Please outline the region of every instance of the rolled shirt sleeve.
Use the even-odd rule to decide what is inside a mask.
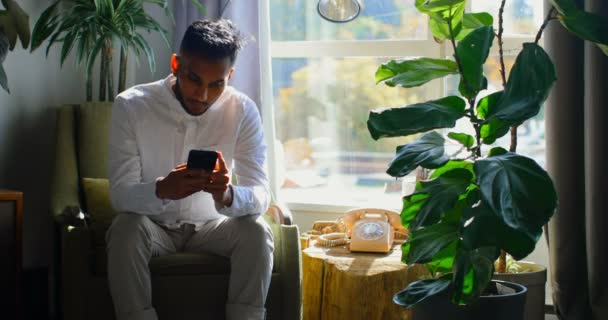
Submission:
[[[235,217],[249,215],[261,215],[267,211],[270,201],[269,182],[268,182],[266,166],[266,148],[260,116],[257,107],[253,101],[249,99],[244,99],[244,116],[241,122],[235,148],[233,173],[236,179],[236,183],[233,187],[233,197],[231,206],[225,206],[216,202],[216,208],[220,214],[231,217]]]

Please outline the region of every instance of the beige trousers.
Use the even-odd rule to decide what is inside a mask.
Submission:
[[[116,217],[106,234],[109,286],[118,320],[158,320],[157,316],[152,304],[151,281],[148,263],[152,257],[181,252],[207,252],[230,258],[231,266],[226,313],[227,320],[261,320],[265,318],[265,302],[270,282],[273,262],[273,237],[270,229],[262,217],[248,216],[236,218],[224,218],[206,222],[199,231],[195,231],[193,225],[185,224],[180,228],[174,230],[158,225],[146,216],[132,213],[122,213]]]

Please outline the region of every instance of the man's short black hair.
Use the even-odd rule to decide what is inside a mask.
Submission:
[[[239,50],[243,47],[244,41],[239,31],[230,20],[222,19],[216,21],[206,20],[198,20],[191,24],[186,31],[182,40],[180,48],[180,53],[189,53],[213,60],[220,60],[225,58],[229,58],[231,64],[234,64]]]

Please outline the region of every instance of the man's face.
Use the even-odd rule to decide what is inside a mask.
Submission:
[[[175,90],[179,90],[179,95],[181,95],[181,102],[188,113],[195,115],[199,115],[203,113],[218,99],[225,89],[228,81],[232,77],[233,69],[228,57],[222,60],[210,60],[194,55],[185,53],[179,56],[173,55],[171,64],[172,70],[178,80]]]

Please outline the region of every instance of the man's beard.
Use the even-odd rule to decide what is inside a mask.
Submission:
[[[186,105],[183,97],[181,93],[179,78],[176,75],[176,82],[173,89],[175,95],[177,100],[181,103],[180,104],[186,113],[193,116],[199,116],[203,114],[205,112],[203,112],[199,114],[195,114],[190,112]]]

